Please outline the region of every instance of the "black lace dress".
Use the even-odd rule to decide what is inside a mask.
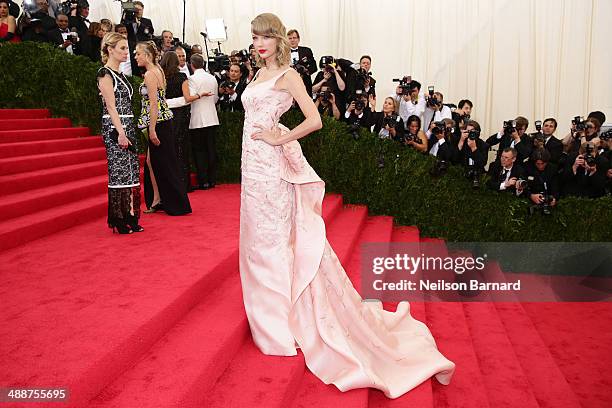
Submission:
[[[132,110],[132,101],[133,89],[130,83],[123,74],[106,67],[99,68],[97,77],[101,78],[108,75],[112,78],[114,87],[115,105],[126,135],[134,147],[135,151],[121,148],[118,144],[117,139],[112,137],[115,129],[110,117],[104,98],[102,98],[102,135],[106,150],[108,166],[108,214],[107,223],[111,228],[129,221],[133,207],[133,215],[138,219],[140,215],[140,171],[137,150],[134,117]]]
[[[188,104],[187,106],[171,109],[174,115],[173,122],[173,126],[175,137],[175,145],[177,158],[181,172],[181,180],[189,190],[190,182],[190,158],[189,131],[190,113],[191,109]],[[183,96],[182,87],[183,83],[188,80],[187,76],[183,73],[179,72],[167,78],[167,82],[166,95],[167,99],[177,98]]]

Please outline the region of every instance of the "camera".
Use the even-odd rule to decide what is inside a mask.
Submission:
[[[328,102],[330,101],[331,91],[327,90],[323,91],[316,93],[316,97],[318,98],[320,97],[323,103],[324,102]]]
[[[431,108],[436,108],[440,107],[442,101],[438,101],[436,97],[434,95],[435,91],[434,90],[434,86],[428,86],[428,91],[427,106]]]
[[[468,139],[471,140],[476,140],[480,138],[480,131],[476,130],[477,129],[473,129],[469,131],[468,132]]]
[[[357,121],[349,123],[348,126],[348,128],[349,132],[354,140],[355,140],[359,139],[359,135],[360,123],[358,119]]]
[[[396,78],[392,79],[393,82],[398,82],[399,84],[398,85],[401,89],[401,95],[399,92],[398,95],[406,96],[410,95],[410,93],[412,89],[411,85],[412,81],[411,76],[404,76],[404,77],[400,79]]]
[[[595,157],[593,154],[594,148],[592,145],[588,144],[585,147],[585,152],[583,155],[583,160],[584,158],[586,164],[591,167],[595,165]]]
[[[599,138],[604,141],[610,141],[608,140],[612,139],[612,129],[610,129],[600,134]]]
[[[306,65],[307,61],[307,57],[305,57],[300,60],[298,60],[294,63],[293,68],[302,76],[306,76],[310,77],[310,74]]]
[[[503,124],[504,134],[510,136],[515,130],[516,132],[516,120],[507,120],[509,121],[504,121]]]
[[[79,38],[77,33],[72,31],[73,32],[68,33],[66,40],[69,41],[74,45],[78,43],[79,39]]]
[[[231,65],[231,61],[229,56],[225,54],[220,53],[216,53],[215,55],[208,57],[207,64],[208,70],[211,74],[217,73],[221,73],[221,71],[228,71]]]
[[[574,125],[577,132],[580,132],[585,131],[587,122],[580,116],[577,116],[572,119],[572,125]]]
[[[356,70],[356,88],[359,89],[365,89],[365,85],[367,81],[371,78],[372,74],[371,72],[367,72],[364,68],[360,68]]]
[[[331,56],[322,56],[320,59],[319,64],[319,68],[327,72],[333,73],[334,69],[333,68],[336,64],[336,60]]]
[[[63,14],[67,16],[70,16],[73,6],[77,6],[77,8],[84,8],[89,7],[88,1],[86,0],[67,0],[58,5],[58,14]],[[27,2],[24,2],[24,8],[26,3]],[[123,7],[123,2],[122,5]]]
[[[446,126],[444,121],[436,121],[438,122],[434,122],[434,126],[431,130],[431,133],[436,136],[440,135],[445,133],[446,129]]]
[[[356,111],[362,111],[364,110],[366,106],[366,102],[364,99],[364,97],[367,101],[367,95],[364,90],[358,89],[355,91],[355,95],[352,102],[354,102]]]
[[[535,123],[536,131],[539,133],[541,133],[542,129],[542,121],[538,120],[536,120]]]
[[[391,128],[395,128],[398,123],[400,118],[397,114],[393,113],[387,116],[384,116],[382,124],[383,128],[387,126]]]

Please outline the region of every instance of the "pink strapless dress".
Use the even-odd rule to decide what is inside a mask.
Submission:
[[[448,384],[456,366],[440,353],[428,328],[411,316],[408,302],[400,303],[396,312],[384,311],[380,302],[364,302],[352,284],[326,238],[325,226],[321,214],[324,184],[307,162],[297,141],[276,147],[250,137],[256,131],[255,124],[270,128],[279,126],[279,117],[291,107],[293,99],[288,92],[275,89],[276,82],[286,71],[268,80],[249,85],[241,96],[245,114],[242,148],[242,175],[240,221],[240,272],[245,308],[254,342],[264,354],[290,356],[297,355],[296,347],[301,348],[308,368],[326,384],[333,384],[342,391],[365,387],[379,388],[387,397],[397,398],[434,375],[441,384]]]

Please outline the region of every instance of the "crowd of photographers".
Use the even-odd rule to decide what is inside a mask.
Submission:
[[[600,197],[612,192],[612,132],[600,130],[606,119],[602,112],[592,112],[584,121],[582,117],[573,118],[568,134],[561,138],[556,137],[558,122],[553,118],[535,122],[535,133],[526,133],[530,123],[522,116],[504,122],[499,132],[488,137],[481,136],[481,126],[472,117],[473,103],[465,98],[456,105],[445,103],[443,94],[430,86],[425,90],[421,83],[408,76],[392,80],[398,83],[394,94],[377,99],[376,82],[371,72],[372,58],[364,54],[356,64],[346,59],[322,56],[317,63],[310,48],[301,46],[298,30],[291,30],[287,33],[291,49],[291,64],[301,76],[321,115],[345,122],[352,137],[358,139],[360,128],[369,129],[381,138],[391,139],[404,146],[437,157],[431,172],[432,176],[442,176],[450,165],[462,166],[473,187],[481,189],[481,180],[490,189],[526,197],[533,204],[531,209],[547,213],[565,196]],[[162,54],[172,51],[178,56],[179,70],[190,78],[201,64],[192,65],[194,55],[201,55],[207,72],[217,81],[216,107],[221,111],[243,111],[241,95],[257,71],[253,46],[226,55],[215,49],[205,58],[201,46],[183,44],[167,29],[157,36],[151,20],[144,17],[144,4],[136,0],[130,9],[124,9],[120,24],[113,24],[109,19],[94,23],[88,20],[89,6],[86,0],[31,0],[31,7],[21,14],[13,36],[1,39],[14,41],[19,33],[22,40],[50,42],[67,52],[87,56],[96,61],[100,60],[99,43],[106,32],[115,31],[125,36],[132,52],[138,42],[154,40]],[[141,75],[131,51],[131,60],[122,64],[121,69],[127,75]],[[11,14],[15,14],[14,2],[1,0]],[[495,157],[489,164],[489,152],[496,149]],[[377,111],[378,99],[383,99]]]

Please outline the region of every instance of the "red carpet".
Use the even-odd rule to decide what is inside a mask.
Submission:
[[[319,381],[306,369],[302,354],[295,357],[272,357],[261,354],[252,343],[242,303],[237,251],[240,186],[222,185],[210,191],[197,191],[190,196],[194,213],[184,217],[169,217],[162,214],[143,215],[144,233],[127,236],[113,235],[105,225],[106,199],[104,150],[91,156],[77,154],[79,161],[71,162],[73,152],[101,149],[99,138],[76,134],[47,138],[48,131],[0,131],[0,248],[0,386],[67,386],[71,393],[70,403],[61,406],[106,407],[549,407],[609,407],[612,403],[611,343],[612,307],[606,303],[411,303],[412,313],[430,327],[442,352],[458,365],[450,387],[430,380],[397,400],[390,400],[377,390],[360,389],[344,393]],[[340,195],[327,195],[323,208],[329,239],[355,285],[359,288],[359,247],[364,242],[418,242],[423,239],[415,227],[394,227],[391,217],[369,217],[364,206],[343,206]],[[5,118],[22,118],[26,121],[46,120],[47,111],[0,112],[0,129]],[[37,161],[57,154],[57,161],[47,165]],[[21,132],[28,140],[20,142],[10,132]],[[6,164],[20,161],[23,171]],[[61,147],[53,145],[48,139],[57,140]]]

